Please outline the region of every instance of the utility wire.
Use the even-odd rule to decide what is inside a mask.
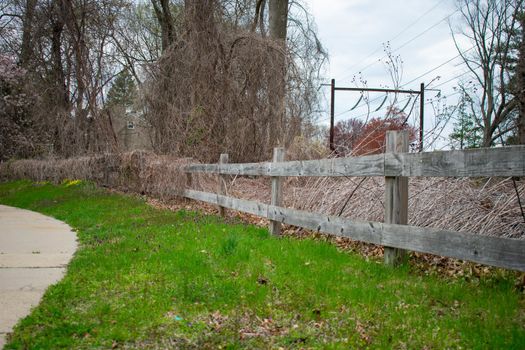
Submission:
[[[416,19],[388,41],[392,41],[398,38],[409,29],[412,27],[421,20],[421,19],[434,10],[442,3],[438,2],[431,8],[425,12]],[[375,54],[383,49],[383,46],[381,45],[372,52],[362,60],[354,64],[349,68],[345,72],[351,71],[358,66],[365,62]]]
[[[399,50],[437,26],[438,25],[452,16],[461,9],[456,9],[456,10],[416,35],[395,49],[394,48],[393,52]],[[427,75],[449,63],[461,56],[463,54],[473,49],[475,47],[471,47],[463,52],[433,68],[425,72],[417,77],[406,83],[401,86],[403,87]],[[416,23],[422,18],[429,13],[435,9],[439,4],[438,3],[405,28],[393,38],[390,40],[393,40],[398,37]],[[334,116],[334,118],[346,113],[358,107],[356,106],[348,110],[341,112]],[[378,62],[374,61],[361,69],[360,72],[361,72]],[[374,102],[382,97],[378,95],[378,97],[371,100],[368,103]],[[371,56],[379,50],[377,49],[368,56],[365,60]],[[441,86],[455,78],[453,78],[443,83],[442,83],[437,86]],[[329,117],[319,120],[324,121],[330,119]],[[342,78],[343,81],[351,75]],[[355,66],[354,64],[350,69]],[[461,75],[467,74],[467,72],[463,74]],[[387,56],[383,56],[383,58]]]
[[[334,119],[336,118],[357,108],[351,108],[344,111],[338,113],[334,115]],[[369,105],[373,102],[377,101],[382,98],[384,98],[382,94],[378,96],[370,100],[369,100],[367,104]],[[328,117],[318,120],[318,122],[322,122],[330,119],[332,117]],[[363,114],[353,118],[360,118],[369,114],[368,112]],[[410,98],[406,98],[399,101],[397,102],[400,103],[404,101],[406,101]]]
[[[404,84],[400,87],[403,87],[415,81],[420,79],[421,77],[425,76],[438,69],[458,58],[461,57],[468,52],[478,47],[474,44],[473,46],[459,53],[459,54],[452,58],[433,68],[429,70],[415,78]],[[456,77],[459,77],[467,74],[471,72],[466,72]],[[490,38],[486,40],[492,40],[493,36]],[[461,64],[465,64],[464,60]],[[443,85],[445,83],[438,85],[439,86]]]
[[[352,108],[345,110],[334,115],[334,119],[353,110],[358,108]],[[370,104],[383,98],[383,94],[378,96],[368,101],[368,104]],[[397,101],[397,103],[401,103],[405,101],[407,101],[412,98],[412,94],[408,97]],[[369,115],[369,112],[358,115],[358,116],[352,118],[358,119],[363,117]],[[449,97],[457,95],[461,93],[461,90],[446,96]],[[318,122],[322,122],[330,119],[330,117],[319,119]],[[425,103],[425,105],[429,105],[433,103],[430,101]],[[450,81],[460,76],[458,76],[448,80]]]
[[[454,76],[451,78],[445,81],[440,83],[437,85],[433,86],[434,90],[436,88],[438,88],[448,83],[461,77],[470,73],[471,73],[470,71],[466,71],[458,75]]]
[[[432,25],[416,35],[395,49],[392,50],[392,52],[395,52],[406,46],[426,33],[437,26],[444,21],[447,20],[461,9],[457,9],[451,13]],[[373,61],[356,72],[350,74],[345,76],[340,80],[344,80],[343,81],[356,74],[364,71],[375,64],[380,61],[388,55],[383,55],[379,60]],[[378,50],[375,50],[374,53],[375,54]],[[372,54],[367,57],[368,59]]]
[[[431,73],[451,62],[460,57],[466,53],[474,49],[476,46],[472,46],[472,47],[464,51],[442,63],[426,71],[415,78],[404,84],[399,87],[405,87],[410,84]],[[451,81],[469,73],[468,71],[464,73],[454,77],[444,82],[435,87],[441,86]],[[337,117],[342,115],[356,108],[356,107],[344,111],[334,115],[334,119]],[[382,97],[381,95],[367,102],[369,104],[378,100]],[[324,118],[318,121],[321,122],[330,119],[330,117]],[[458,94],[458,92],[449,95],[449,97]],[[407,101],[405,100],[398,101],[398,102]],[[363,115],[369,115],[368,111],[367,113]],[[361,116],[355,117],[357,118],[363,117]]]
[[[464,54],[473,49],[474,49],[474,46],[470,48],[455,56],[448,60],[429,70],[423,73],[415,78],[404,84],[401,86],[403,87],[412,83],[429,74],[433,72],[451,62],[460,57]]]
[[[458,9],[452,13],[448,15],[442,19],[438,22],[431,26],[426,29],[409,40],[392,51],[397,51],[406,46],[418,38],[425,34],[429,31],[436,27],[444,21],[447,20],[457,12],[460,10]]]

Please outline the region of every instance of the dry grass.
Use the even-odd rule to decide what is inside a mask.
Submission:
[[[54,183],[58,183],[66,179],[80,179],[92,181],[101,186],[117,189],[123,191],[149,195],[163,199],[169,199],[178,196],[186,184],[186,175],[181,170],[182,165],[194,162],[190,159],[179,159],[168,156],[159,156],[149,152],[137,151],[129,153],[109,154],[63,159],[37,160],[21,160],[3,163],[0,167],[0,178],[7,179],[30,179],[36,181],[50,181]]]
[[[456,179],[434,178],[410,178],[409,223],[416,226],[431,227],[505,237],[524,238],[525,226],[511,178]],[[127,192],[133,192],[165,200],[175,199],[186,186],[187,177],[180,167],[194,161],[188,158],[182,159],[145,152],[132,152],[70,159],[44,160],[22,160],[4,163],[0,167],[0,177],[4,179],[21,179],[26,178],[36,181],[49,181],[58,183],[66,179],[83,179],[93,181],[99,185]],[[310,211],[362,220],[383,221],[384,203],[384,180],[380,178],[322,178],[288,178],[284,184],[285,206]],[[231,176],[227,194],[234,197],[270,203],[270,182],[268,178],[238,177]],[[193,174],[191,188],[214,193],[218,185],[214,175],[197,175]],[[521,196],[525,196],[525,180],[517,181],[518,190]]]
[[[288,148],[297,135],[312,133],[311,117],[316,113],[318,101],[318,71],[324,61],[325,55],[313,29],[301,30],[302,26],[299,21],[292,27],[286,44],[249,28],[253,19],[243,25],[236,21],[223,21],[228,12],[220,1],[212,0],[186,2],[179,20],[177,34],[169,47],[155,64],[148,65],[148,75],[141,93],[141,100],[145,107],[144,117],[151,127],[153,148],[158,153],[188,156],[206,162],[214,161],[226,149],[232,161],[261,161],[271,156],[272,148],[279,144]]]
[[[478,179],[456,178],[411,178],[409,182],[409,224],[424,227],[431,227],[506,237],[521,238],[525,233],[525,226],[511,178],[490,178]],[[286,187],[286,205],[294,208],[357,219],[375,221],[383,221],[384,205],[384,178],[310,178],[306,180],[290,179]],[[517,181],[518,190],[522,198],[525,193],[525,181]]]

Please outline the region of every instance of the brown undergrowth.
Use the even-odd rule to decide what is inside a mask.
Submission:
[[[26,179],[59,183],[65,179],[83,179],[111,189],[146,196],[150,205],[175,210],[195,210],[209,214],[216,214],[215,206],[179,198],[181,193],[188,183],[188,178],[181,167],[194,161],[190,159],[181,159],[144,152],[127,153],[52,160],[20,160],[0,164],[0,179]],[[524,239],[525,235],[525,226],[511,178],[484,178],[474,179],[452,178],[411,178],[409,188],[409,224],[424,227],[430,227],[481,234]],[[286,178],[284,186],[284,203],[286,207],[361,220],[383,221],[384,180],[380,178],[349,178],[341,177],[299,178]],[[484,266],[426,254],[412,253],[411,259],[418,270],[427,273],[434,271],[448,275],[476,278],[488,273],[492,273],[493,269]],[[369,259],[381,259],[383,248],[341,237],[335,237],[286,225],[282,235],[298,238],[309,238],[330,241],[341,249],[358,252]],[[227,195],[234,197],[269,203],[271,190],[269,178],[239,177],[231,176],[228,182]],[[214,175],[192,174],[191,188],[215,193],[218,179]],[[237,221],[263,226],[269,224],[266,219],[243,213],[228,211],[228,220]],[[517,180],[517,188],[521,197],[525,192],[525,181]]]
[[[474,280],[507,272],[501,269],[451,258],[416,252],[410,252],[409,256],[410,266],[414,271],[423,275],[435,274],[451,278],[463,278],[467,280]],[[366,259],[381,262],[384,251],[383,247],[342,237],[338,237],[308,230],[288,225],[283,225],[282,236],[297,239],[310,239],[328,242],[335,245],[342,251],[357,253]],[[182,210],[193,211],[209,215],[218,215],[218,208],[207,203],[179,198],[167,201],[154,198],[146,197],[147,203],[155,208],[176,211]],[[241,223],[265,227],[269,225],[269,220],[254,215],[231,210],[227,210],[225,220],[232,223]],[[516,287],[525,293],[525,273],[516,274]]]

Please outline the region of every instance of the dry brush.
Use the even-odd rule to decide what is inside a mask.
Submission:
[[[431,227],[513,238],[523,238],[525,234],[525,224],[511,178],[481,178],[477,179],[459,178],[411,178],[409,182],[409,224],[424,227]],[[50,181],[58,183],[66,179],[82,179],[92,181],[98,185],[168,200],[177,199],[188,184],[186,175],[183,170],[184,165],[195,162],[191,157],[182,159],[145,152],[133,152],[69,159],[43,160],[23,160],[1,163],[0,168],[0,179],[30,179],[36,181]],[[384,178],[346,178],[320,177],[292,178],[286,178],[284,189],[284,206],[315,212],[363,220],[383,221],[384,205]],[[265,178],[239,177],[231,176],[228,183],[226,195],[269,203],[270,195],[270,180]],[[216,175],[193,174],[191,187],[209,192],[215,192],[217,187]],[[522,198],[525,193],[525,181],[519,180],[517,184],[518,192]]]

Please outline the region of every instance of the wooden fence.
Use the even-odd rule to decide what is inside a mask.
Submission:
[[[191,173],[209,173],[218,174],[220,179],[217,194],[191,190],[185,190],[184,197],[218,205],[223,216],[225,207],[270,219],[270,233],[279,236],[281,223],[297,226],[311,230],[385,246],[385,264],[396,265],[405,259],[407,250],[444,256],[516,270],[525,271],[525,240],[486,236],[478,234],[412,226],[407,225],[408,213],[408,177],[458,177],[525,176],[525,146],[512,146],[508,147],[417,153],[408,153],[408,133],[391,131],[386,134],[386,153],[369,156],[302,161],[284,161],[284,149],[275,148],[273,162],[260,163],[228,164],[228,156],[223,153],[218,164],[193,164],[184,168],[191,181]],[[282,207],[281,178],[288,176],[385,176],[385,222],[359,221]],[[271,177],[272,185],[271,205],[225,196],[225,175],[258,175]]]

